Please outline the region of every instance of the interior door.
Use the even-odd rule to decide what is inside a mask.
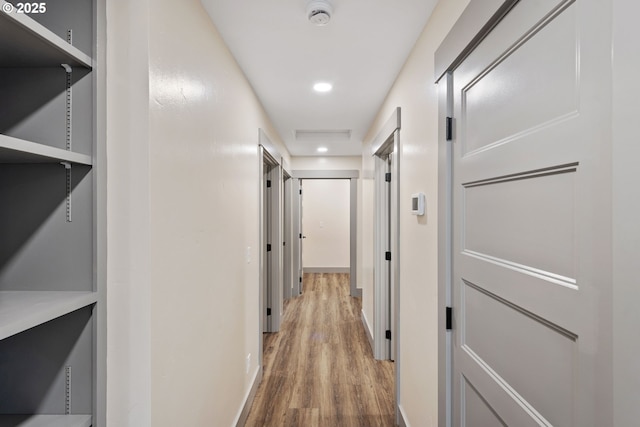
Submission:
[[[375,217],[375,226],[374,249],[375,258],[374,269],[374,356],[378,359],[384,360],[392,358],[391,349],[392,328],[391,319],[392,290],[391,283],[393,273],[392,264],[393,259],[391,229],[392,198],[391,167],[391,156],[388,151],[375,156],[375,204],[376,208]]]
[[[300,232],[299,237],[300,237],[299,252],[299,286],[298,293],[300,296],[303,292],[303,288],[304,270],[303,259],[304,241],[306,238],[303,228],[303,197],[304,193],[303,188],[303,181],[301,178],[299,181],[299,196],[298,200],[299,206],[299,228]]]
[[[265,163],[264,170],[265,170],[264,183],[264,219],[264,242],[266,242],[266,250],[264,268],[264,280],[265,284],[263,289],[264,295],[264,332],[272,332],[272,289],[273,285],[272,280],[272,258],[273,254],[272,247],[272,229],[271,225],[272,221],[271,175],[269,170],[273,167]]]
[[[610,325],[609,230],[610,168],[605,148],[608,141],[606,90],[610,52],[605,27],[597,24],[608,15],[606,2],[598,0],[571,1],[520,1],[453,72],[454,134],[453,149],[453,273],[452,277],[453,333],[453,426],[561,426],[598,427],[610,425],[610,360],[607,330]]]
[[[282,184],[281,195],[282,193],[282,218],[283,240],[282,244],[283,254],[283,302],[291,298],[293,290],[292,283],[292,262],[291,221],[291,178],[287,174]]]
[[[396,205],[395,195],[392,187],[392,183],[387,181],[386,184],[387,219],[386,230],[387,233],[386,238],[387,250],[392,254],[391,259],[388,265],[386,281],[387,281],[387,299],[388,303],[387,312],[387,323],[390,333],[387,337],[389,359],[395,360],[396,356],[395,351],[396,347],[394,341],[397,331],[395,327],[395,299],[396,291],[395,286],[397,285],[394,275],[394,269],[391,263],[397,261],[398,253],[393,253],[394,244],[393,227],[397,220],[394,208]],[[390,152],[386,161],[386,171],[385,175],[392,176],[397,176],[392,172],[394,153]]]

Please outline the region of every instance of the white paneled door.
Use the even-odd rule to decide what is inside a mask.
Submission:
[[[452,278],[453,332],[453,425],[471,427],[513,426],[600,427],[607,425],[611,408],[609,339],[610,317],[610,186],[608,93],[602,80],[609,76],[610,54],[606,24],[599,25],[608,14],[605,0],[524,0],[519,2],[452,73],[454,118],[453,163],[453,274]]]

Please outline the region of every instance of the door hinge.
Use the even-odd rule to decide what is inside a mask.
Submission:
[[[283,247],[286,246],[286,242],[283,242]]]
[[[300,189],[299,192],[300,195],[302,195],[302,189]]]
[[[271,314],[271,308],[267,308],[267,316],[270,316]]]
[[[271,186],[271,180],[267,180],[266,184],[267,188],[270,188]]]
[[[386,330],[385,333],[385,338],[389,340],[391,340],[392,339],[391,330]]]
[[[391,173],[385,173],[385,182],[391,182]]]
[[[385,260],[387,261],[391,261],[391,251],[390,253],[389,251],[385,253]]]
[[[446,330],[451,330],[452,328],[452,307],[446,307]]]
[[[299,283],[302,283],[302,277],[299,277]]]
[[[302,239],[302,233],[300,233],[299,236],[300,239]]]
[[[270,252],[272,249],[271,244],[267,244],[267,252]]]
[[[447,141],[451,141],[453,138],[453,128],[452,117],[446,117],[446,139]]]

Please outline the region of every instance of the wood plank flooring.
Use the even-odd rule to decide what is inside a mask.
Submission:
[[[305,274],[303,295],[287,301],[280,333],[265,334],[264,375],[246,422],[245,427],[283,426],[292,427],[394,427],[394,364],[388,361],[378,361],[374,359],[360,317],[361,299],[349,297],[349,274]]]

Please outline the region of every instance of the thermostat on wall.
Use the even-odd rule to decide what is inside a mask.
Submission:
[[[411,199],[411,213],[415,215],[422,216],[425,212],[425,193],[415,193],[417,194],[412,194]]]

